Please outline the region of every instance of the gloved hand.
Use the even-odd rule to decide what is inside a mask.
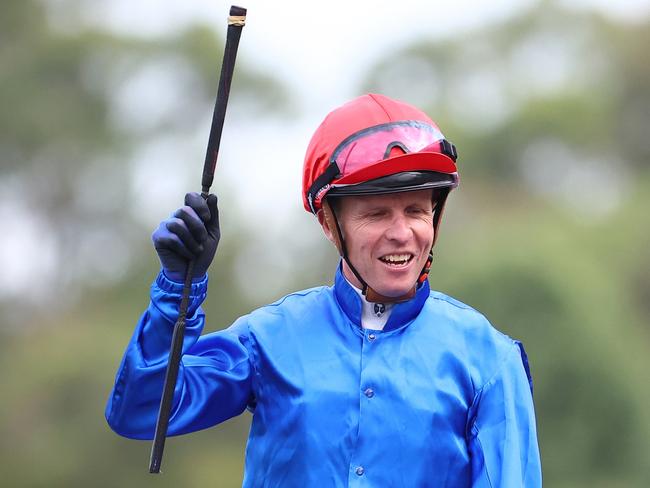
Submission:
[[[152,240],[166,277],[180,283],[184,282],[188,263],[191,258],[195,260],[192,276],[194,280],[203,278],[215,254],[220,237],[219,217],[217,202],[217,197],[211,193],[206,200],[198,193],[194,192],[185,194],[185,205],[174,212],[171,217],[161,222],[159,226],[152,234]]]

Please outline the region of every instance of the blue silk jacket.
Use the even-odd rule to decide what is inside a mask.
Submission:
[[[365,330],[360,327],[361,301],[338,269],[334,287],[321,287],[294,293],[238,319],[229,329],[200,336],[205,320],[200,305],[207,293],[207,278],[193,285],[182,359],[168,434],[182,434],[213,426],[248,409],[254,413],[247,447],[243,487],[539,487],[542,482],[531,388],[526,357],[522,345],[494,329],[479,312],[445,295],[430,290],[426,280],[411,301],[395,305],[383,331]],[[183,285],[167,280],[162,272],[151,287],[151,303],[140,320],[120,366],[106,410],[107,421],[118,434],[135,439],[152,439],[163,384],[169,345]]]

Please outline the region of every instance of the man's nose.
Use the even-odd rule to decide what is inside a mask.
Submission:
[[[410,238],[412,234],[412,230],[409,224],[407,219],[403,215],[399,215],[393,218],[387,229],[385,233],[386,237],[390,240],[400,242],[406,242]]]

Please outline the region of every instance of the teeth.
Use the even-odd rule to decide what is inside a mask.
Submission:
[[[395,255],[390,255],[384,256],[380,259],[387,262],[398,263],[402,263],[407,261],[411,259],[411,254],[393,254]]]

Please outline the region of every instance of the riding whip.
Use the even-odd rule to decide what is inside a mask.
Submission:
[[[231,6],[228,21],[227,35],[218,89],[203,169],[201,195],[207,198],[213,181],[227,105],[237,52],[242,29],[245,23],[247,9],[236,6]],[[191,288],[194,260],[189,260],[180,304],[178,318],[174,326],[167,368],[151,452],[149,473],[159,473],[161,465],[173,399],[181,358],[185,327],[185,322]]]

